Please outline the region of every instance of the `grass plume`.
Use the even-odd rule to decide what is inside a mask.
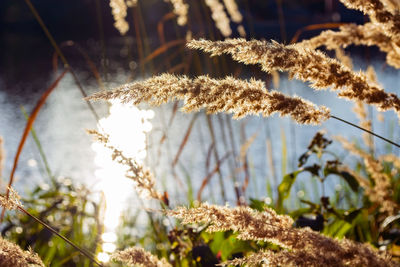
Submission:
[[[375,249],[368,245],[364,244],[356,243],[347,239],[338,240],[330,238],[308,228],[292,228],[293,221],[289,216],[276,214],[274,210],[267,208],[263,212],[258,212],[247,207],[241,207],[231,208],[213,205],[202,204],[198,207],[189,209],[182,207],[167,212],[168,215],[181,219],[183,224],[196,223],[202,223],[209,224],[207,231],[212,232],[232,230],[238,234],[237,238],[244,240],[255,240],[271,242],[280,246],[283,249],[277,253],[269,252],[257,255],[257,262],[252,259],[245,258],[232,263],[237,264],[241,264],[245,263],[251,265],[265,263],[266,266],[300,266],[399,266],[386,255],[382,255]]]
[[[380,110],[384,111],[393,109],[400,118],[400,100],[397,95],[385,92],[382,88],[375,84],[371,85],[363,73],[356,73],[336,60],[328,57],[322,52],[310,49],[305,46],[296,44],[286,46],[273,41],[269,42],[255,40],[247,41],[244,39],[231,39],[216,42],[200,39],[202,40],[192,40],[187,45],[189,48],[202,50],[211,54],[211,56],[216,56],[224,54],[230,54],[234,60],[247,64],[260,64],[263,70],[267,72],[278,71],[284,71],[288,72],[290,78],[295,78],[302,81],[311,83],[311,87],[315,89],[325,89],[330,87],[334,90],[339,91],[338,96],[354,101],[358,100],[375,106]]]
[[[373,183],[366,187],[364,184],[365,194],[367,195],[371,202],[377,203],[379,206],[380,212],[390,215],[397,214],[400,208],[398,204],[394,201],[393,196],[393,191],[392,187],[391,180],[388,174],[384,173],[384,169],[381,161],[377,160],[370,154],[357,148],[355,145],[349,142],[345,138],[339,137],[336,138],[341,142],[343,147],[351,153],[355,155],[360,156],[363,160],[367,171]],[[389,157],[386,159],[394,159]],[[359,184],[363,186],[363,182]]]
[[[126,177],[134,181],[136,185],[136,188],[140,194],[144,197],[148,197],[162,201],[162,196],[155,188],[155,180],[151,172],[138,163],[133,159],[125,156],[122,151],[109,144],[108,136],[99,132],[95,130],[88,130],[87,132],[94,137],[96,141],[102,143],[104,146],[112,151],[112,159],[121,164],[128,167],[125,174]]]
[[[88,98],[90,100],[100,100],[119,99],[125,103],[138,104],[142,102],[147,102],[153,105],[159,105],[175,99],[186,101],[182,109],[187,112],[197,111],[202,108],[206,108],[207,112],[212,113],[225,112],[234,114],[234,118],[241,118],[247,115],[255,115],[260,113],[265,117],[270,116],[274,113],[280,113],[281,116],[289,116],[298,123],[305,124],[320,124],[329,118],[330,114],[328,109],[324,106],[316,107],[310,102],[298,97],[290,97],[276,91],[267,91],[263,82],[252,79],[248,81],[227,77],[223,79],[213,79],[207,76],[200,76],[194,79],[191,79],[185,76],[176,76],[168,74],[163,74],[145,80],[124,85],[111,91],[100,92],[93,95]]]
[[[129,25],[127,21],[126,22],[127,10],[127,5],[124,0],[110,0],[110,6],[112,10],[112,14],[114,18],[114,24],[115,28],[119,31],[121,35],[125,35],[126,33],[129,29]]]
[[[168,263],[165,259],[159,259],[155,256],[150,253],[139,247],[131,247],[121,251],[114,252],[110,259],[126,264],[129,266],[134,266],[157,267],[171,267],[172,265]]]
[[[392,38],[383,33],[378,25],[370,22],[363,25],[349,24],[341,26],[338,31],[327,30],[316,36],[310,39],[302,41],[300,44],[308,47],[311,49],[315,49],[321,46],[324,46],[331,51],[340,47],[346,48],[350,45],[355,45],[376,46],[383,52],[387,54],[386,59],[388,64],[396,68],[400,68],[400,48],[393,42]]]
[[[0,238],[0,266],[5,267],[29,267],[27,266],[34,267],[45,267],[45,266],[39,256],[34,252],[32,250],[24,251],[17,245],[1,237]]]

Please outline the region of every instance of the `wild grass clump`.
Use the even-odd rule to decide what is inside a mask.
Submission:
[[[311,39],[288,45],[274,41],[249,40],[241,38],[215,40],[233,35],[232,24],[237,24],[239,34],[243,29],[243,17],[235,0],[203,0],[200,4],[209,9],[214,25],[222,35],[203,37],[204,33],[192,32],[190,12],[199,12],[191,1],[169,0],[173,11],[162,18],[156,28],[162,45],[151,53],[142,38],[147,26],[140,15],[141,1],[109,0],[116,28],[123,35],[129,34],[128,9],[132,8],[141,74],[153,72],[153,77],[134,80],[111,90],[102,90],[88,97],[77,81],[85,101],[114,100],[130,105],[146,103],[157,106],[176,100],[183,100],[182,111],[197,112],[205,108],[211,144],[206,150],[206,176],[199,189],[192,186],[191,170],[180,164],[179,157],[189,138],[197,116],[191,121],[172,164],[173,185],[181,193],[187,189],[187,205],[172,205],[166,188],[162,194],[157,184],[159,177],[132,158],[126,156],[122,148],[117,148],[110,144],[108,134],[100,129],[87,132],[111,151],[111,159],[125,167],[125,176],[133,181],[141,199],[147,197],[158,201],[159,206],[151,209],[141,206],[148,216],[148,227],[137,230],[142,236],[134,240],[128,238],[140,219],[138,214],[122,222],[125,239],[119,240],[117,251],[109,253],[111,260],[132,266],[228,266],[232,265],[265,266],[399,266],[400,230],[400,158],[393,152],[379,156],[371,135],[378,137],[394,146],[400,147],[398,143],[375,133],[372,121],[365,105],[372,105],[380,111],[393,110],[400,119],[400,99],[396,94],[385,91],[370,67],[366,72],[352,70],[351,58],[342,50],[350,45],[376,46],[387,55],[386,62],[397,69],[400,65],[400,7],[397,1],[362,0],[341,0],[347,7],[360,10],[370,17],[370,21],[362,25],[349,24],[340,26],[337,31],[325,31]],[[229,123],[219,117],[223,138],[217,139],[209,114],[227,113],[238,119],[253,115],[271,116],[276,113],[290,117],[299,124],[319,126],[332,117],[364,131],[362,146],[340,137],[336,139],[346,151],[354,155],[358,161],[353,165],[330,150],[333,142],[321,131],[317,132],[291,172],[287,173],[284,166],[277,188],[269,188],[268,200],[246,195],[246,189],[251,179],[247,152],[257,134],[246,140],[245,125],[241,130],[242,147],[239,154],[235,148],[236,133]],[[21,211],[25,217],[19,220],[32,228],[41,226],[31,236],[38,238],[45,229],[65,241],[87,259],[82,266],[91,264],[104,265],[95,258],[101,243],[100,236],[104,230],[100,221],[103,204],[93,204],[94,214],[88,213],[84,206],[90,202],[85,196],[79,199],[60,191],[60,187],[49,172],[53,188],[47,192],[35,189],[45,210],[32,214],[33,209],[25,210],[12,187],[4,196],[0,196],[0,204],[4,209]],[[215,57],[229,54],[234,61],[248,65],[257,65],[268,75],[279,76],[278,72],[288,72],[289,78],[307,82],[315,90],[332,90],[341,98],[354,102],[360,126],[333,115],[328,107],[314,104],[300,97],[269,90],[267,82],[253,78],[247,80],[239,78],[241,67],[231,75],[224,58]],[[223,174],[221,165],[226,158],[230,159],[230,174],[237,199],[237,207],[232,207],[200,202],[202,192],[206,186],[213,190],[210,180],[217,172],[220,179],[221,199],[226,200],[224,181],[231,181]],[[189,56],[179,50],[171,55],[166,52],[186,41],[180,38],[166,43],[164,24],[173,17],[181,29],[185,29],[188,37],[194,34],[195,38],[187,41],[186,47],[210,53],[214,61],[204,60],[208,68],[202,67],[203,61],[195,52],[189,51]],[[26,252],[0,238],[0,260],[15,259],[15,266],[29,262],[44,266],[36,254]],[[67,236],[81,235],[77,240],[91,249],[86,249],[70,240],[45,221],[47,214],[53,212],[62,218],[57,222],[65,222],[67,217],[73,218],[74,229],[66,231]],[[292,196],[302,174],[322,189],[314,190],[310,199]],[[10,186],[22,147],[40,107],[57,84],[56,82],[42,98],[28,121],[15,162],[10,181]],[[58,80],[67,72],[74,73],[46,28],[42,26],[65,65],[65,70]],[[57,249],[52,247],[52,255],[42,252],[50,238],[37,245],[45,257],[44,262],[50,264]],[[60,252],[65,258],[55,262],[60,266],[65,262],[74,264],[72,253],[64,249]],[[340,181],[340,190],[326,190],[332,175]],[[164,55],[167,68],[153,66],[152,59]],[[56,207],[67,198],[73,205],[66,204],[66,213],[59,215]],[[317,49],[322,46],[336,51],[336,59]],[[95,221],[87,232],[80,231],[88,217]],[[215,70],[223,78],[214,78],[203,73],[203,69]],[[187,184],[182,183],[177,174],[176,168],[184,169]],[[167,125],[159,141],[160,146],[169,139]],[[220,145],[230,148],[226,156],[220,157],[218,150]],[[179,104],[175,104],[168,125],[173,123]],[[0,137],[0,177],[4,154]],[[183,61],[171,68],[170,63],[179,59]],[[44,25],[34,8],[30,5],[39,22]],[[237,179],[237,173],[245,173],[244,179]],[[286,144],[282,144],[282,155],[286,155]],[[184,70],[182,75],[171,74],[178,70]],[[188,75],[192,67],[198,75]],[[216,164],[214,170],[209,167],[214,160]],[[198,189],[198,202],[193,196]],[[96,69],[99,85],[103,85]],[[297,209],[288,201],[296,201]],[[19,235],[19,243],[27,244]],[[89,102],[92,112],[98,117]],[[10,229],[15,226],[10,220]],[[130,78],[137,77],[135,71]],[[69,191],[78,190],[70,186]]]

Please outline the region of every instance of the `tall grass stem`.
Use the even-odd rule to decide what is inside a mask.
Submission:
[[[399,148],[400,148],[400,145],[390,140],[375,133],[359,126],[348,121],[340,118],[333,115],[330,115],[331,118],[338,120],[352,126],[368,133],[389,143]]]
[[[25,214],[32,218],[39,223],[49,230],[51,232],[59,237],[76,249],[81,253],[99,266],[103,266],[102,267],[104,266],[96,260],[94,255],[90,252],[85,250],[86,249],[81,248],[77,245],[75,244],[67,238],[60,234],[54,229],[49,225],[44,222],[20,206],[18,206],[18,209]]]

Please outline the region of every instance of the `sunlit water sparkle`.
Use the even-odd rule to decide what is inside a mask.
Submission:
[[[115,251],[116,247],[115,243],[116,239],[116,230],[119,224],[121,214],[128,198],[133,192],[133,182],[125,177],[126,167],[112,160],[112,151],[99,143],[92,143],[92,149],[96,152],[95,163],[98,168],[95,172],[95,176],[99,180],[98,187],[103,191],[105,199],[106,205],[104,216],[104,233],[102,236],[103,245],[102,250],[98,255],[99,260],[105,262],[109,261],[109,254]],[[99,121],[99,128],[101,132],[109,135],[109,145],[114,147],[123,151],[124,155],[133,159],[140,164],[146,158],[146,133],[150,132],[152,128],[150,121],[154,116],[153,110],[141,110],[134,106],[129,106],[115,101],[111,103],[109,115]]]

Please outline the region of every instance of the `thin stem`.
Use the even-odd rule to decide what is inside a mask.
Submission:
[[[333,115],[329,116],[332,118],[340,121],[350,125],[361,130],[366,132],[387,142],[399,148],[400,148],[400,145],[388,139],[377,134],[359,126],[350,122],[340,118]]]
[[[22,207],[18,205],[18,209],[35,220],[46,228],[51,232],[59,237],[76,249],[81,253],[99,266],[103,266],[102,264],[97,261],[92,253],[85,250],[86,249],[81,248],[75,244],[67,238],[57,232],[57,231],[47,224],[32,214],[30,213]]]
[[[43,30],[45,34],[61,59],[64,64],[64,67],[68,69],[69,65],[67,61],[57,44],[52,36],[41,18],[36,9],[33,5],[30,0],[25,0],[26,3],[29,7],[32,13],[33,14]]]
[[[75,74],[67,60],[51,34],[41,18],[35,7],[33,5],[30,0],[25,0],[26,3],[30,9],[32,13],[36,19],[55,50],[57,54],[61,59],[63,63],[65,68],[69,70],[73,77],[83,97],[86,99],[87,95],[81,84],[78,79],[76,74]],[[86,101],[86,102],[89,108],[93,114],[97,122],[98,120],[99,122],[99,117],[97,113],[91,103],[87,100]]]
[[[39,151],[39,153],[42,159],[43,163],[45,167],[46,172],[48,175],[53,185],[57,184],[56,183],[56,182],[53,175],[52,174],[47,158],[43,150],[43,148],[39,139],[33,126],[32,125],[31,131],[30,129],[33,138]],[[22,106],[21,105],[21,110],[27,121],[29,120],[29,116],[24,107]]]

